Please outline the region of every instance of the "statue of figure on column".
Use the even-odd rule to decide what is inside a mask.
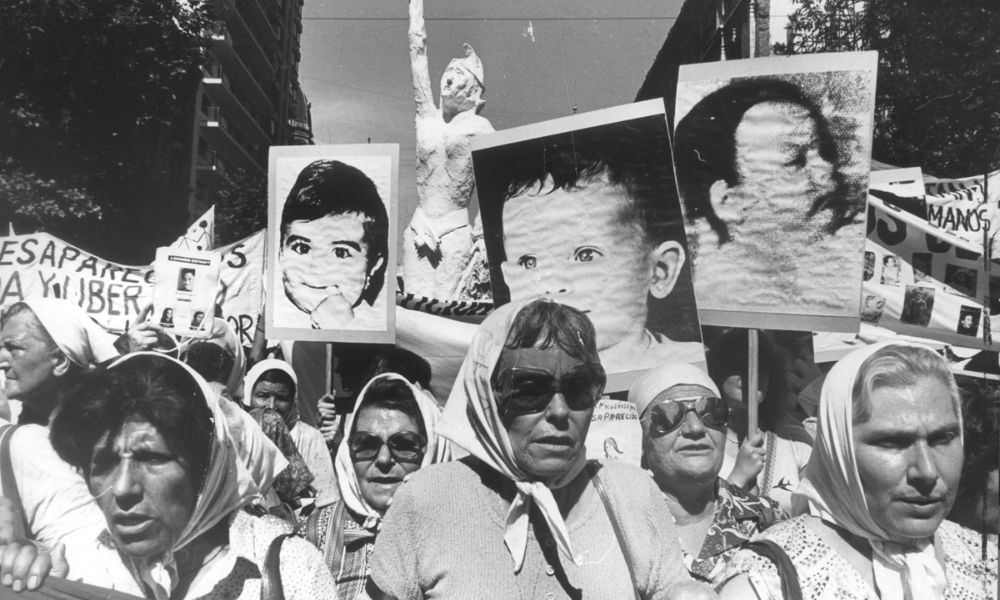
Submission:
[[[416,106],[416,176],[418,205],[409,225],[404,232],[403,273],[406,291],[430,297],[449,299],[467,295],[468,280],[481,275],[485,258],[476,256],[484,253],[474,251],[474,227],[470,224],[468,210],[475,184],[470,145],[474,136],[495,131],[489,121],[478,114],[484,106],[484,73],[482,63],[470,44],[464,44],[465,56],[451,60],[443,74],[440,85],[440,107],[435,105],[428,67],[427,40],[423,11],[423,0],[409,0],[409,47]]]

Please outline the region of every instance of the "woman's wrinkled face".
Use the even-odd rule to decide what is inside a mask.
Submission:
[[[853,433],[858,470],[869,511],[874,521],[887,531],[892,541],[905,543],[931,536],[948,513],[955,499],[963,461],[959,419],[948,387],[937,378],[925,377],[912,386],[903,388],[881,387],[870,394],[871,416],[866,422],[855,424]]]
[[[386,442],[392,436],[398,433],[405,432],[422,435],[420,425],[413,417],[399,410],[379,407],[363,407],[358,414],[354,423],[354,435],[365,433],[381,438],[382,444],[375,458],[368,460],[357,459],[352,456],[354,469],[362,497],[372,509],[381,514],[388,508],[393,495],[405,476],[419,469],[421,465],[421,460],[400,462],[393,457]]]
[[[0,368],[6,375],[4,390],[7,398],[25,401],[30,401],[52,391],[58,378],[57,367],[60,361],[60,353],[49,348],[43,338],[43,327],[32,311],[25,310],[9,318],[0,335]]]
[[[680,427],[659,436],[653,435],[650,419],[642,419],[643,439],[643,456],[646,466],[652,471],[654,478],[662,487],[673,488],[708,481],[714,482],[722,466],[726,437],[725,430],[708,428],[695,412],[688,411]],[[715,395],[709,389],[697,385],[675,385],[656,399],[656,403],[682,398]]]
[[[562,391],[557,391],[541,412],[508,415],[504,417],[504,423],[515,459],[521,470],[533,480],[548,483],[561,478],[585,451],[585,441],[594,407],[584,410],[571,409]],[[511,367],[536,369],[549,372],[558,380],[566,373],[585,364],[554,344],[547,348],[534,347],[530,348],[503,349],[495,371],[500,374]],[[503,398],[497,398],[498,405],[503,402]]]
[[[801,223],[816,201],[834,192],[837,188],[835,177],[836,166],[820,154],[820,140],[817,126],[806,107],[788,102],[767,101],[756,104],[745,112],[735,132],[736,167],[741,181],[730,192],[740,197],[737,205],[742,209],[744,218],[750,220],[766,219],[786,223],[791,227]]]
[[[294,399],[294,393],[291,387],[284,383],[271,382],[265,381],[259,381],[254,385],[253,392],[251,399],[251,406],[254,408],[269,408],[275,410],[287,421],[293,405]]]
[[[190,465],[171,449],[155,426],[138,416],[128,416],[116,435],[104,434],[94,447],[87,479],[90,491],[106,518],[109,530],[124,553],[136,558],[156,558],[170,550],[191,518],[197,497],[196,480],[190,472]]]

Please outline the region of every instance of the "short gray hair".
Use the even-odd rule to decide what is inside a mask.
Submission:
[[[890,345],[876,351],[861,364],[852,392],[853,424],[867,422],[871,415],[872,408],[870,398],[874,391],[883,387],[904,388],[914,386],[921,380],[927,378],[937,379],[948,388],[954,409],[960,411],[960,396],[954,377],[945,360],[939,355],[926,347],[902,345]]]

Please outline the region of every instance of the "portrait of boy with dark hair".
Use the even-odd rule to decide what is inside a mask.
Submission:
[[[274,327],[320,331],[356,330],[386,332],[388,327],[387,274],[390,267],[390,172],[395,170],[395,162],[386,157],[314,156],[312,160],[290,156],[273,159],[276,180],[272,184],[275,204],[272,208],[274,249],[271,304]],[[372,173],[367,169],[379,163],[378,158],[384,158],[381,172]]]

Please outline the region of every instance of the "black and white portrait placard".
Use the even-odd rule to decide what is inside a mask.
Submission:
[[[704,358],[690,274],[689,253],[671,169],[669,138],[662,100],[655,100],[581,114],[481,136],[473,141],[473,161],[495,303],[500,304],[539,296],[548,297],[585,311],[594,324],[602,362],[609,374],[633,372],[671,361],[699,362]]]
[[[694,267],[694,284],[703,323],[745,327],[840,331],[857,331],[859,324],[868,178],[870,163],[877,57],[873,51],[740,60],[682,66],[679,73],[674,132],[674,156],[678,186],[685,213]]]
[[[395,313],[393,300],[396,263],[398,144],[345,145],[271,147],[269,165],[269,206],[265,327],[268,338],[320,341],[394,342]]]

